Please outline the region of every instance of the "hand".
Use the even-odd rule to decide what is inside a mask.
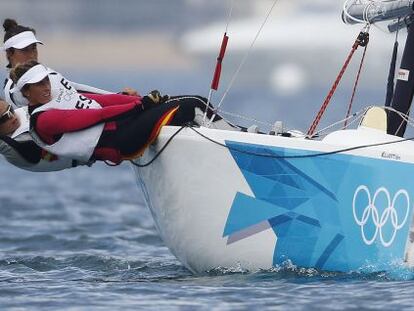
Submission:
[[[141,95],[134,89],[129,87],[125,87],[122,91],[122,95],[123,94],[131,96],[135,96],[139,97]]]

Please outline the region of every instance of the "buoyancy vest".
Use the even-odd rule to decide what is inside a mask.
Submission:
[[[58,171],[69,168],[75,167],[79,165],[90,165],[91,163],[75,161],[75,160],[55,156],[38,150],[39,147],[33,146],[36,149],[32,152],[29,147],[27,152],[31,152],[31,158],[37,158],[33,153],[37,152],[41,152],[37,160],[33,161],[28,160],[22,153],[8,142],[0,139],[0,152],[9,163],[21,169],[33,172],[43,172]],[[19,128],[9,137],[18,144],[25,144],[29,145],[34,143],[29,133],[29,116],[27,107],[24,107],[14,110],[20,122]]]
[[[43,141],[37,134],[31,123],[30,133],[34,141],[42,148],[55,155],[86,162],[89,161],[99,140],[104,128],[104,123],[102,123],[80,131],[65,133],[54,143],[49,145]],[[83,109],[100,109],[101,107],[97,102],[81,95],[73,88],[60,87],[60,93],[48,103],[37,108],[31,113],[31,116],[52,109],[68,110]]]

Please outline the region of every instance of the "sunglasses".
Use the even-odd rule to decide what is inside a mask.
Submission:
[[[13,118],[14,114],[14,110],[12,106],[10,105],[8,105],[8,107],[4,113],[0,115],[0,124],[2,124],[9,120]]]

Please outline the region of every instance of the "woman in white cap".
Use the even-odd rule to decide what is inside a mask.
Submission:
[[[27,107],[21,108],[14,110],[12,106],[4,101],[4,99],[0,98],[0,152],[6,159],[11,164],[22,169],[34,172],[41,172],[56,171],[74,167],[85,164],[92,164],[55,156],[37,146],[33,141],[29,133],[29,124],[28,120]]]
[[[36,39],[36,31],[32,28],[20,25],[14,19],[6,19],[3,24],[5,33],[4,38],[4,44],[2,48],[5,51],[8,62],[7,68],[11,68],[19,64],[32,60],[38,61],[37,44],[43,44],[40,40]],[[113,93],[83,84],[73,82],[66,79],[59,73],[49,68],[50,74],[50,79],[52,86],[52,96],[62,81],[69,86],[70,85],[79,92],[93,93],[98,94],[109,94]],[[20,107],[27,106],[27,101],[20,92],[11,93],[10,90],[14,87],[12,79],[6,79],[4,87],[4,93],[7,102],[16,107]],[[126,88],[122,91],[130,95],[138,95],[136,91],[130,88]]]
[[[12,92],[21,92],[29,103],[30,125],[30,133],[37,145],[53,154],[86,162],[95,160],[106,161],[118,164],[124,160],[130,160],[140,155],[151,142],[155,140],[162,126],[168,124],[183,124],[194,119],[194,105],[181,105],[176,102],[166,103],[156,105],[144,110],[140,97],[116,94],[106,95],[98,95],[80,94],[72,89],[62,87],[56,97],[51,97],[50,73],[46,67],[34,61],[29,62],[15,67],[9,73],[15,84]],[[144,101],[149,99],[145,96]]]

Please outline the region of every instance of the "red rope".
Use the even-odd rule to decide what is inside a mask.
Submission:
[[[307,133],[308,137],[312,137],[316,129],[319,124],[321,119],[327,108],[345,72],[355,52],[360,45],[366,45],[368,39],[364,40],[367,33],[361,32],[352,47],[351,51],[348,56],[342,68],[333,85],[326,98],[319,111]]]
[[[350,101],[344,124],[344,128],[346,128],[348,124],[348,119],[351,113],[352,107],[356,92],[363,66],[368,46],[366,44],[361,61],[356,79],[353,89],[353,92]]]

